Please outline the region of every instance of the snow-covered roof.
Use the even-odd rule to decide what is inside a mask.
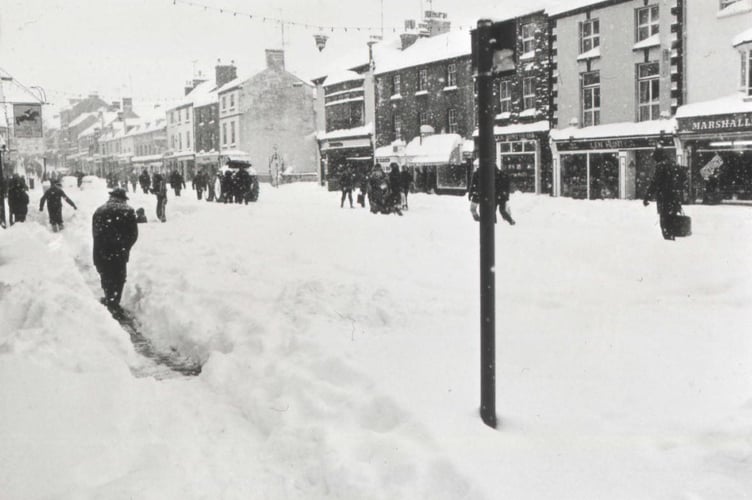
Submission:
[[[374,152],[374,156],[376,159],[383,158],[400,157],[404,157],[405,153],[405,149],[406,145],[404,141],[400,140],[391,143],[391,144],[383,146],[376,148]]]
[[[511,4],[505,4],[498,15],[490,16],[490,19],[494,22],[500,22],[514,19],[536,13],[545,10],[547,6],[551,4],[553,0],[526,0],[528,1]]]
[[[98,112],[86,112],[79,115],[68,124],[69,127],[74,127],[78,125],[90,117],[96,117],[98,114]]]
[[[550,128],[549,122],[545,120],[541,120],[533,123],[520,123],[503,126],[494,126],[494,135],[510,135],[530,133],[543,132],[548,131]],[[478,129],[475,129],[473,133],[474,138],[478,136]]]
[[[323,86],[326,87],[334,85],[341,83],[353,81],[360,81],[364,79],[363,76],[353,71],[347,70],[342,70],[327,76]]]
[[[740,0],[733,3],[729,4],[724,8],[718,12],[717,17],[722,18],[732,16],[746,12],[752,9],[752,0]]]
[[[745,31],[735,36],[732,42],[732,46],[735,47],[744,43],[752,42],[752,28],[750,28]]]
[[[135,136],[145,134],[166,128],[166,121],[163,117],[158,119],[153,119],[149,121],[141,121],[131,128],[131,130],[125,135],[130,136]]]
[[[342,139],[352,137],[356,137],[367,136],[373,133],[373,126],[370,122],[363,126],[346,129],[339,129],[328,132],[324,132],[317,134],[317,140],[325,140]]]
[[[421,165],[450,164],[457,164],[461,162],[461,147],[464,141],[460,135],[456,134],[436,134],[424,137],[416,137],[408,143],[405,149],[405,154],[409,159],[409,163]]]
[[[599,4],[606,4],[610,3],[610,0],[547,0],[545,10],[549,16],[558,16],[587,7],[593,7]],[[619,0],[624,2],[629,0]]]
[[[663,119],[657,120],[638,122],[624,122],[600,125],[580,128],[576,127],[570,127],[562,129],[552,129],[549,134],[553,140],[586,139],[598,139],[616,137],[633,137],[658,135],[662,132],[666,134],[672,134],[676,131],[677,123],[675,119]]]
[[[745,94],[740,92],[717,99],[689,104],[681,106],[677,109],[676,118],[685,118],[699,116],[706,116],[748,112],[752,112],[752,101],[745,99]]]
[[[381,74],[405,68],[413,67],[444,60],[471,55],[471,40],[469,31],[458,30],[427,38],[420,38],[413,44],[401,52],[393,52],[377,63],[374,74]]]
[[[201,99],[207,93],[213,90],[216,86],[213,80],[208,80],[199,84],[189,93],[166,110],[168,112],[182,107],[194,105],[194,101],[197,99]]]

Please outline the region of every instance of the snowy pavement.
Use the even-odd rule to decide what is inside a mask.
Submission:
[[[248,206],[199,203],[190,190],[168,200],[166,225],[155,221],[153,196],[132,195],[131,206],[145,207],[149,217],[132,252],[123,304],[137,313],[154,344],[190,354],[206,362],[199,377],[158,378],[154,366],[135,352],[126,334],[99,303],[98,277],[91,264],[91,214],[107,197],[103,185],[65,189],[80,209],[63,208],[66,230],[51,234],[36,207],[41,192],[31,193],[30,221],[0,233],[0,499],[19,499],[603,499],[743,499],[752,493],[752,264],[752,210],[746,207],[686,207],[693,220],[693,237],[670,242],[661,240],[654,204],[645,209],[638,201],[584,201],[515,194],[510,202],[517,225],[497,224],[497,431],[483,426],[477,413],[479,401],[478,230],[464,198],[412,195],[405,217],[373,215],[363,208],[339,209],[339,195],[312,184],[262,186],[259,202]]]

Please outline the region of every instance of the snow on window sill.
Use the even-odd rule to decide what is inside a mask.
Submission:
[[[456,90],[459,88],[455,85],[450,85],[452,86],[447,86],[443,88],[443,91],[451,91]]]
[[[578,61],[582,61],[591,59],[598,58],[601,56],[600,50],[600,46],[599,46],[590,50],[579,55],[577,58]]]
[[[390,100],[394,101],[395,100],[401,100],[402,98],[401,94],[395,94],[390,97]]]
[[[509,112],[504,112],[497,114],[495,117],[495,119],[500,120],[505,120],[510,118],[511,117],[511,113]]]
[[[633,46],[633,50],[639,50],[657,46],[660,46],[660,35],[661,34],[657,33],[643,40],[638,42]]]
[[[752,11],[752,0],[741,0],[726,7],[718,12],[717,18],[723,18],[732,16]]]
[[[523,111],[518,115],[521,117],[529,117],[534,116],[538,113],[537,112],[536,108],[530,108]]]
[[[535,51],[534,50],[525,53],[520,56],[520,61],[530,60],[534,59],[535,55]]]
[[[428,91],[426,90],[418,90],[420,91],[416,91],[414,95],[416,96],[427,95],[428,93]]]

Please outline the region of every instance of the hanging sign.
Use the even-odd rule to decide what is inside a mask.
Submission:
[[[42,119],[42,109],[41,104],[13,104],[14,124],[15,137],[20,138],[43,138]]]

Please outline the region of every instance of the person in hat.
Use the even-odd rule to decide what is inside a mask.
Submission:
[[[77,211],[77,208],[74,202],[66,195],[61,186],[60,180],[56,180],[51,183],[50,189],[46,190],[40,200],[39,211],[43,211],[46,202],[49,216],[49,221],[54,232],[59,231],[63,229],[62,209],[62,198]]]
[[[643,201],[644,206],[648,206],[651,198],[655,197],[661,230],[664,240],[675,240],[671,220],[682,211],[683,178],[681,170],[667,156],[662,146],[658,143],[651,156],[655,162],[655,170],[652,180],[647,189]]]
[[[112,310],[119,307],[127,272],[127,265],[131,249],[138,238],[138,229],[135,211],[127,203],[128,198],[124,189],[116,188],[109,193],[110,199],[95,211],[92,220],[93,248],[93,262],[100,275],[101,285],[104,292],[102,303]]]

